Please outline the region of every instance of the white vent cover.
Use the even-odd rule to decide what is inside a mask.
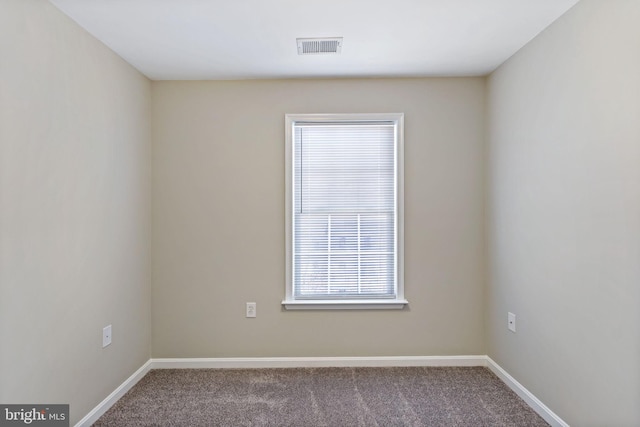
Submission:
[[[298,55],[319,54],[336,54],[341,52],[343,37],[333,37],[331,38],[296,38]]]

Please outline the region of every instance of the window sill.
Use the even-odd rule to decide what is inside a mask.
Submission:
[[[282,301],[283,307],[287,310],[387,310],[391,309],[402,310],[409,302],[404,299],[396,299],[392,300],[286,300]]]

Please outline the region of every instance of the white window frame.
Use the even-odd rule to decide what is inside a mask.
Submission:
[[[404,295],[404,113],[368,113],[366,114],[285,114],[285,125],[286,147],[285,151],[286,173],[286,195],[285,199],[286,219],[286,293],[285,298],[282,302],[283,307],[288,310],[347,309],[403,309],[408,303]],[[397,286],[396,299],[303,299],[295,299],[293,291],[293,212],[293,158],[294,154],[293,129],[295,123],[300,121],[305,122],[352,122],[375,121],[393,121],[396,125],[396,210],[397,214],[396,221],[396,282]]]

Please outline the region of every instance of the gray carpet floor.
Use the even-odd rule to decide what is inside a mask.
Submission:
[[[477,367],[399,367],[395,368],[317,368],[295,369],[186,369],[152,370],[96,422],[94,426],[297,426],[303,427],[324,426],[330,427],[373,426],[466,426],[470,427],[497,426],[530,427],[549,425],[540,417],[487,368]]]

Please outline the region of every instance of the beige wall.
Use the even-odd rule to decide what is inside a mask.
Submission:
[[[583,0],[493,74],[489,80],[490,266],[487,294],[488,354],[568,423],[577,426],[640,426],[640,203],[640,24],[640,3],[636,0]],[[517,334],[506,331],[507,310],[517,314]]]
[[[483,243],[483,152],[485,81],[482,77],[457,79],[305,80],[209,82],[153,82],[153,90],[153,314],[153,357],[166,357],[453,355],[484,354],[483,305],[484,248]],[[405,112],[405,292],[410,304],[406,311],[282,311],[281,304],[285,290],[285,205],[284,113],[334,113],[339,112]],[[257,319],[244,318],[244,303],[257,301]]]
[[[150,168],[149,81],[44,0],[3,0],[0,6],[0,212],[0,403],[70,403],[72,424],[85,415],[150,357],[149,188]],[[101,346],[102,327],[113,324],[113,344],[103,350]]]

